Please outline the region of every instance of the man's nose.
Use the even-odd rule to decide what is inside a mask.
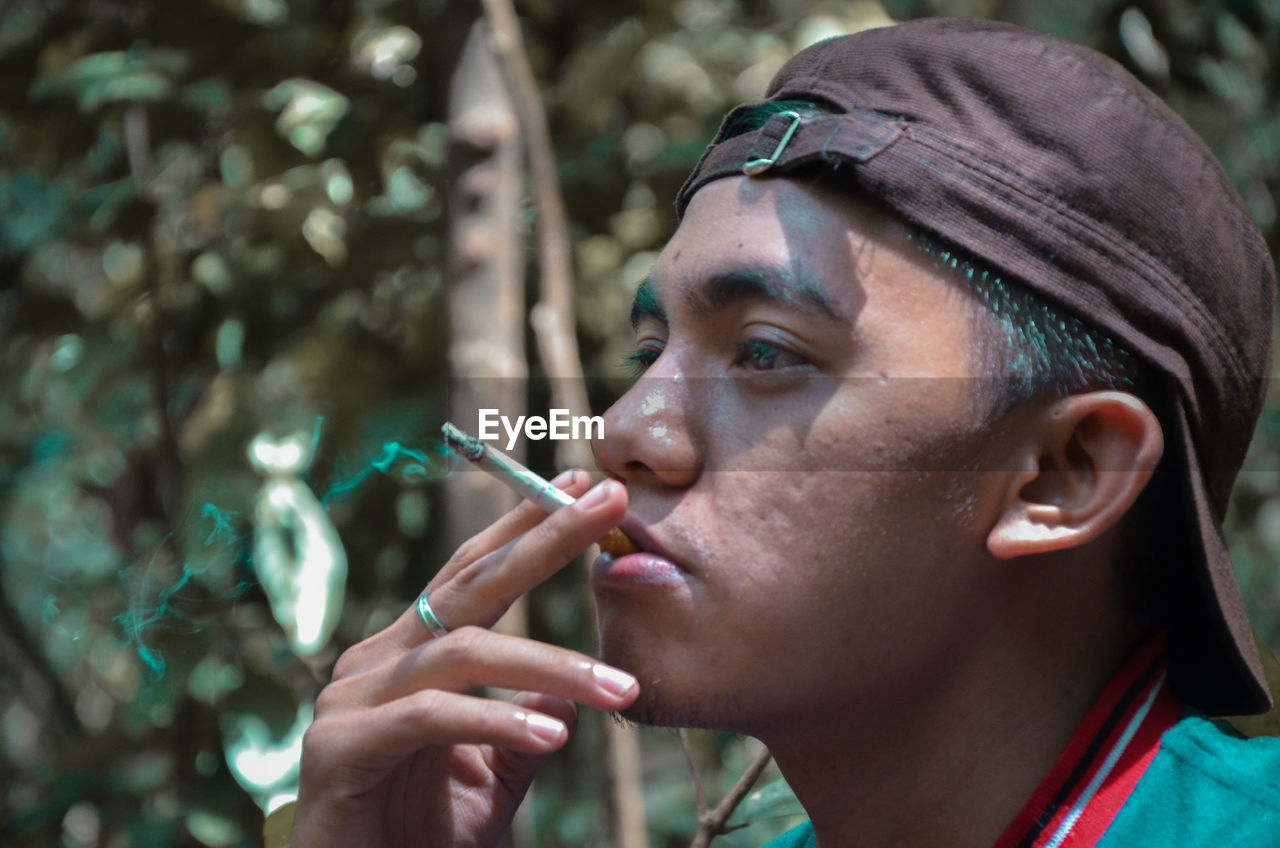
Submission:
[[[688,380],[673,369],[664,367],[662,358],[604,413],[604,437],[592,443],[599,467],[608,476],[630,484],[681,488],[691,486],[702,470],[704,458],[695,433],[696,403]]]

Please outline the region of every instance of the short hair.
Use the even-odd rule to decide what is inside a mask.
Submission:
[[[1100,329],[1052,304],[1030,288],[1009,279],[959,248],[945,245],[924,231],[913,230],[908,237],[921,253],[971,295],[988,321],[978,328],[979,395],[990,417],[999,417],[1024,401],[1104,389],[1120,389],[1146,396],[1151,384],[1148,367]]]

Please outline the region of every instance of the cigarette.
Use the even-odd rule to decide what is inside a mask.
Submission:
[[[531,501],[549,513],[575,502],[575,498],[505,454],[447,422],[442,427],[444,438],[450,448],[496,478],[523,498]],[[636,552],[640,549],[619,528],[613,528],[597,543],[604,552],[616,557]]]

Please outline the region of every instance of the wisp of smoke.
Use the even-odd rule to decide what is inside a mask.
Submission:
[[[156,682],[165,675],[167,668],[164,656],[154,645],[154,632],[180,624],[190,632],[198,632],[202,626],[180,607],[193,601],[213,603],[237,600],[256,584],[250,568],[253,532],[239,512],[209,502],[203,505],[199,519],[209,524],[203,539],[205,550],[202,564],[183,561],[178,577],[169,585],[157,590],[153,584],[152,563],[143,567],[128,611],[116,617],[116,626],[137,652],[149,679]],[[354,496],[376,476],[395,477],[407,485],[416,486],[450,476],[457,464],[457,457],[442,443],[429,443],[419,450],[397,441],[382,443],[379,453],[357,471],[332,481],[320,502],[327,511],[334,502]],[[238,568],[243,576],[230,590],[217,591],[211,584],[226,585],[227,570]],[[323,418],[317,418],[312,437],[312,456],[318,446]],[[210,563],[217,565],[218,575],[206,574]]]

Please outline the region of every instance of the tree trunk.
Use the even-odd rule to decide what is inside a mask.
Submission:
[[[523,179],[518,123],[506,85],[488,43],[487,23],[481,19],[471,30],[451,83],[449,120],[451,172],[449,265],[447,287],[449,342],[448,419],[475,435],[479,408],[495,408],[512,417],[525,414],[528,368],[524,350],[525,297],[522,242],[517,222]],[[453,550],[514,506],[518,498],[498,481],[461,460],[445,488],[446,550]],[[524,805],[512,825],[511,844],[516,848],[532,848],[534,840],[530,807]],[[502,633],[527,635],[526,604],[521,598],[494,628]]]

